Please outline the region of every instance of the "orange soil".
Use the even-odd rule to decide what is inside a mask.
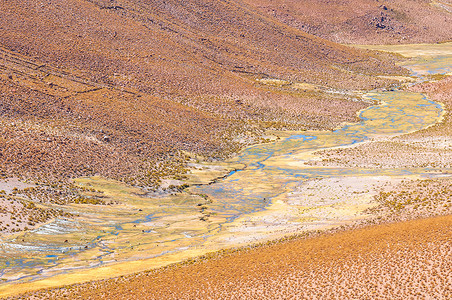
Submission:
[[[452,215],[397,223],[373,226],[306,239],[297,239],[268,246],[264,246],[223,255],[219,259],[215,259],[112,279],[81,284],[58,289],[41,291],[20,297],[20,299],[59,299],[65,297],[71,299],[242,299],[301,299],[322,299],[335,297],[343,299],[358,298],[379,298],[402,299],[420,298],[449,299],[452,295],[452,243]]]

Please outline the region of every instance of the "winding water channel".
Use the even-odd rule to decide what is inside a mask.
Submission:
[[[379,105],[372,106],[360,112],[361,121],[333,131],[311,131],[287,133],[276,141],[247,148],[234,158],[218,167],[206,164],[193,165],[200,171],[194,173],[190,181],[195,183],[201,179],[203,173],[235,168],[227,176],[210,184],[194,184],[178,195],[150,197],[138,189],[100,178],[81,178],[76,183],[103,191],[106,197],[116,201],[119,205],[96,207],[88,205],[66,206],[67,211],[76,211],[80,216],[73,219],[57,219],[32,231],[9,237],[3,237],[0,252],[0,277],[4,280],[4,284],[24,282],[104,266],[121,266],[108,269],[105,274],[111,275],[158,266],[214,250],[273,238],[303,230],[327,228],[365,217],[364,210],[374,204],[368,189],[392,179],[401,179],[411,176],[435,176],[435,169],[387,169],[329,168],[306,165],[306,161],[315,159],[314,151],[347,146],[386,138],[422,129],[439,121],[443,112],[441,105],[427,99],[423,94],[402,91],[368,92],[365,97],[378,101]],[[442,47],[434,45],[442,51],[419,56],[416,51],[429,50],[427,45],[414,47],[411,53],[416,59],[406,65],[417,76],[421,77],[428,74],[452,72],[452,48],[450,44]],[[329,194],[326,189],[334,189]]]

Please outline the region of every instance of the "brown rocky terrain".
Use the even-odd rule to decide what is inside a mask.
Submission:
[[[187,1],[90,1],[72,0],[61,2],[14,1],[0,4],[0,74],[0,118],[1,126],[0,168],[4,177],[29,178],[53,182],[69,178],[96,174],[146,186],[155,186],[159,177],[180,172],[179,166],[184,160],[183,150],[219,159],[244,147],[234,139],[241,136],[250,142],[259,141],[252,136],[266,128],[332,128],[343,122],[355,120],[355,112],[367,105],[345,90],[364,89],[390,84],[391,80],[371,77],[376,74],[397,74],[403,72],[388,55],[364,50],[353,49],[318,38],[287,26],[253,11],[238,2]],[[324,89],[293,89],[285,83],[306,82],[318,85]],[[283,80],[270,85],[257,80],[266,78]]]
[[[249,299],[300,298],[323,298],[340,297],[345,299],[358,298],[408,299],[424,298],[447,299],[451,297],[451,231],[452,189],[450,178],[402,181],[388,192],[381,192],[375,196],[378,206],[369,210],[373,217],[342,229],[337,229],[328,234],[319,235],[315,233],[307,234],[314,237],[290,240],[254,248],[243,248],[236,252],[227,251],[209,255],[207,260],[197,259],[185,264],[175,265],[162,269],[100,281],[86,283],[50,290],[44,290],[20,296],[14,299],[58,299],[65,297],[72,299],[159,299],[163,298],[174,299],[216,299],[245,298]],[[380,161],[386,167],[425,167],[425,162],[434,163],[436,168],[450,168],[450,156],[443,156],[450,151],[447,146],[450,139],[450,101],[451,77],[439,81],[421,84],[409,89],[428,93],[429,97],[444,104],[447,110],[442,122],[423,130],[376,143],[366,144],[352,148],[328,151],[323,154],[336,157],[326,159],[322,163],[353,167],[352,162],[360,167],[380,168],[372,162]],[[429,147],[422,151],[423,159],[410,157],[412,142],[418,147]],[[408,145],[406,149],[393,143],[403,143]],[[437,157],[433,145],[442,153]]]
[[[290,26],[335,42],[357,44],[384,44],[407,43],[427,43],[440,42],[452,39],[452,2],[448,0],[431,1],[427,0],[397,0],[393,1],[385,0],[309,0],[305,1],[279,0],[274,1],[266,0],[244,0],[244,2]]]
[[[70,204],[113,205],[105,201],[102,192],[73,185],[71,178],[98,175],[146,188],[144,192],[158,188],[162,178],[180,179],[192,153],[207,160],[220,160],[253,143],[263,141],[261,134],[267,129],[332,129],[346,122],[357,121],[356,112],[370,105],[355,92],[399,84],[391,75],[408,75],[407,71],[395,64],[403,58],[397,55],[347,47],[336,43],[385,43],[436,42],[452,39],[452,3],[448,0],[346,1],[228,1],[118,0],[18,1],[0,2],[0,188],[0,229],[2,234],[14,234],[59,217],[72,217],[68,211],[54,208]],[[43,299],[96,299],[291,298],[367,298],[378,297],[400,299],[428,297],[446,299],[451,298],[451,180],[445,179],[403,181],[390,192],[382,191],[374,197],[380,205],[369,210],[374,218],[351,226],[354,230],[331,232],[323,236],[296,238],[269,246],[252,247],[209,255],[209,260],[195,259],[195,263],[185,263],[158,270],[23,295],[18,298]],[[414,91],[426,92],[432,100],[443,103],[447,111],[442,122],[415,133],[350,148],[319,152],[324,160],[312,161],[312,165],[370,168],[450,168],[452,156],[450,133],[452,80],[450,76],[441,81],[409,87]],[[30,184],[19,189],[12,188],[17,179]]]

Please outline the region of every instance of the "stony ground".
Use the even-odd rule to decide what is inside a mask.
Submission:
[[[224,159],[248,145],[264,141],[261,135],[266,129],[331,129],[345,122],[355,121],[357,111],[370,105],[351,91],[395,84],[392,79],[374,78],[376,74],[403,74],[407,72],[394,64],[399,58],[385,54],[342,46],[286,26],[237,2],[205,1],[137,1],[72,0],[60,2],[13,1],[0,3],[0,157],[0,179],[16,178],[47,185],[49,194],[66,193],[72,178],[98,175],[154,190],[161,184],[161,179],[179,179],[184,172],[188,153],[200,156],[207,160]],[[6,221],[15,210],[2,206]],[[18,218],[20,225],[16,229],[29,228],[28,221]],[[4,198],[11,203],[16,196],[7,191]],[[17,200],[28,201],[35,198]]]
[[[379,74],[400,74],[405,72],[394,64],[397,58],[385,54],[345,47],[286,26],[237,2],[205,1],[137,1],[72,0],[61,2],[10,1],[0,4],[0,129],[0,171],[4,176],[24,178],[53,183],[71,178],[96,174],[143,186],[157,186],[159,178],[183,172],[184,150],[213,159],[221,159],[236,152],[244,146],[262,140],[258,137],[264,129],[307,128],[330,129],[344,122],[356,120],[355,112],[367,106],[359,97],[349,92],[354,89],[366,89],[393,84],[393,80],[372,76]],[[306,81],[322,88],[317,90],[303,87]],[[302,88],[292,88],[300,82]]]
[[[173,179],[183,173],[188,151],[212,159],[221,159],[249,144],[263,141],[259,136],[265,129],[331,129],[343,123],[357,120],[355,112],[367,106],[352,90],[364,90],[394,84],[392,78],[374,76],[407,74],[393,63],[400,59],[392,55],[350,48],[316,37],[311,34],[341,42],[369,43],[428,42],[450,39],[451,26],[450,1],[359,1],[336,1],[320,6],[318,0],[305,1],[303,7],[292,1],[246,1],[247,5],[233,1],[137,1],[72,0],[63,2],[9,1],[0,5],[0,178],[30,179],[38,185],[30,188],[0,190],[0,230],[8,234],[27,229],[56,217],[68,216],[66,212],[48,208],[46,204],[86,203],[105,205],[98,191],[83,191],[71,185],[71,177],[100,175],[151,188],[157,187],[163,177]],[[381,205],[373,210],[375,223],[410,220],[430,216],[447,215],[441,218],[423,219],[397,224],[372,227],[306,240],[297,240],[229,255],[221,259],[50,291],[37,292],[32,298],[175,298],[265,298],[286,297],[327,298],[333,296],[365,298],[378,294],[388,298],[450,298],[450,273],[451,179],[402,182],[390,195],[383,191],[375,197]],[[450,132],[452,116],[447,113],[443,122],[419,132],[376,143],[321,153],[324,157],[320,164],[353,167],[421,167],[450,168],[452,156]],[[427,83],[411,89],[428,93],[431,99],[443,103],[449,112],[452,107],[450,93],[452,82],[450,77],[435,83]],[[383,218],[389,210],[392,218]]]
[[[318,299],[335,297],[344,298],[373,298],[414,299],[421,298],[448,299],[452,297],[451,284],[452,190],[451,179],[446,177],[426,180],[404,180],[375,195],[375,199],[379,205],[368,210],[374,217],[323,235],[306,238],[297,238],[251,249],[246,248],[234,253],[222,252],[210,255],[208,260],[194,259],[195,263],[181,264],[158,270],[51,290],[44,290],[22,296],[23,299],[58,299],[65,297],[72,299],[165,299],[242,299],[309,298]],[[328,164],[379,168],[371,162],[378,160],[389,167],[424,167],[426,163],[434,163],[436,168],[447,170],[450,166],[450,113],[451,103],[450,92],[452,80],[449,76],[439,81],[412,87],[413,90],[427,92],[430,98],[445,104],[446,112],[443,122],[417,132],[372,144],[320,153],[327,157],[321,164]],[[423,157],[408,156],[414,147],[423,147]],[[406,147],[394,147],[401,143]],[[378,153],[386,153],[384,157]]]
[[[336,42],[352,44],[371,44],[426,43],[439,42],[452,39],[452,0],[425,1],[395,0],[340,0],[325,1],[320,0],[292,1],[288,0],[245,0],[246,3],[286,24],[310,33]]]

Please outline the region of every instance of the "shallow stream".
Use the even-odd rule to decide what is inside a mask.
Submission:
[[[219,173],[234,169],[226,176],[210,184],[193,184],[183,192],[176,195],[150,197],[138,189],[100,178],[84,178],[77,180],[78,184],[91,187],[104,192],[106,197],[120,204],[108,206],[74,205],[65,208],[81,215],[73,219],[57,219],[34,230],[18,235],[2,238],[0,250],[0,277],[6,283],[17,283],[106,266],[122,266],[106,270],[103,277],[159,266],[214,250],[242,245],[250,242],[266,240],[302,230],[329,228],[363,216],[364,209],[372,206],[372,199],[365,190],[390,178],[404,178],[408,176],[435,176],[442,173],[432,169],[384,169],[330,168],[309,166],[304,163],[315,158],[315,151],[353,145],[420,130],[439,121],[443,112],[442,107],[421,94],[402,91],[369,92],[364,96],[379,103],[360,112],[361,121],[333,131],[310,131],[281,134],[280,140],[247,148],[234,158],[218,167],[206,164],[197,166],[200,170],[192,174],[190,181],[196,183],[202,175],[218,168]],[[420,77],[433,73],[452,73],[452,45],[446,44],[431,54],[427,45],[414,47],[413,61],[404,65]],[[327,189],[336,183],[342,185],[332,192],[335,196],[324,197],[318,189]],[[300,192],[300,188],[313,189],[309,192]]]

